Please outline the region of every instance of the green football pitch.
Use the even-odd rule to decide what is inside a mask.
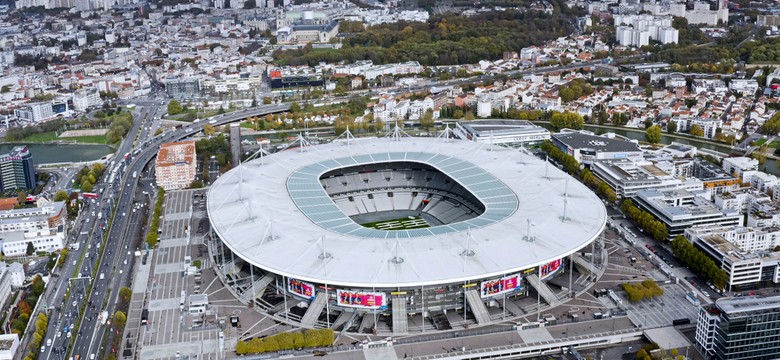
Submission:
[[[425,220],[420,217],[405,217],[401,218],[374,222],[360,224],[365,227],[374,228],[380,230],[396,230],[417,229],[431,227]]]

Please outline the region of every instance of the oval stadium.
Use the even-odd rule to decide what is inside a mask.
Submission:
[[[357,139],[349,137],[320,145],[310,145],[302,140],[294,147],[269,155],[257,156],[227,172],[212,184],[207,197],[207,210],[211,227],[209,249],[215,271],[228,289],[242,302],[283,322],[308,328],[327,327],[345,331],[401,334],[490,324],[500,319],[523,314],[522,304],[544,302],[552,305],[559,299],[556,291],[567,287],[551,285],[560,273],[586,270],[590,264],[585,258],[605,227],[607,213],[602,201],[584,185],[550,164],[525,151],[448,138],[399,137]]]

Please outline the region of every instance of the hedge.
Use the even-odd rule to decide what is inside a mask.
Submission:
[[[648,298],[652,298],[664,295],[664,290],[657,285],[654,281],[648,279],[640,283],[630,284],[632,283],[625,283],[621,285],[623,289],[627,294],[628,300],[633,303],[641,301]]]
[[[300,348],[332,346],[335,338],[333,329],[311,329],[303,332],[287,332],[263,338],[255,338],[248,341],[240,340],[236,346],[236,353],[239,355],[252,354],[277,351],[282,350],[288,350]]]
[[[150,249],[151,248],[155,248],[158,242],[158,233],[160,222],[160,217],[162,214],[162,208],[164,203],[165,195],[165,191],[163,188],[159,188],[151,223],[149,229],[149,231],[146,237],[146,241]]]

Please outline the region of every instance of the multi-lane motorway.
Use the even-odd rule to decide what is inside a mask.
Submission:
[[[262,106],[257,108],[220,115],[169,132],[147,140],[148,135],[152,133],[151,122],[137,121],[120,149],[114,166],[119,166],[123,169],[115,179],[114,183],[107,185],[101,194],[101,199],[113,199],[109,206],[116,203],[113,220],[106,241],[105,250],[99,260],[97,274],[103,274],[103,279],[98,275],[92,282],[84,299],[70,297],[78,303],[62,304],[72,313],[80,304],[87,303],[86,311],[79,315],[81,322],[70,352],[71,356],[79,355],[81,359],[89,359],[93,353],[98,359],[102,353],[101,342],[107,328],[99,323],[99,313],[105,309],[111,316],[115,311],[119,287],[127,285],[134,259],[133,252],[137,244],[130,243],[135,237],[127,235],[135,233],[136,227],[141,221],[139,212],[133,212],[134,204],[144,200],[145,195],[138,197],[138,190],[143,189],[152,194],[153,184],[149,179],[151,175],[147,166],[155,155],[161,143],[179,140],[201,131],[205,124],[221,125],[241,120],[248,117],[288,111],[288,104]],[[142,127],[149,127],[138,140],[140,152],[125,161],[121,154],[132,153],[132,140]],[[91,262],[85,259],[81,274],[91,274]],[[55,348],[65,346],[68,339],[64,336],[56,339]],[[92,240],[99,242],[103,234],[98,227]],[[48,334],[57,333],[68,322],[62,322],[60,328]],[[150,111],[152,118],[158,110],[154,109]],[[141,110],[141,114],[148,113],[146,107]],[[47,360],[52,353],[47,349]],[[64,357],[51,357],[56,360]],[[86,283],[90,280],[79,280]],[[91,252],[90,258],[95,259]]]

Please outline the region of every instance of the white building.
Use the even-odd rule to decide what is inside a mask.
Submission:
[[[757,171],[759,166],[759,161],[748,157],[727,157],[722,160],[722,166],[725,171],[730,174],[741,179],[744,183],[746,180],[743,176],[746,171]]]
[[[8,267],[8,272],[10,276],[10,283],[12,287],[22,287],[25,281],[26,275],[24,268],[22,264],[17,262],[13,262]]]
[[[189,296],[189,304],[188,311],[190,315],[195,315],[205,313],[207,309],[208,303],[208,295],[204,294],[193,294]]]
[[[463,121],[457,122],[453,132],[457,137],[462,139],[498,145],[519,146],[529,146],[542,143],[544,141],[550,139],[550,131],[543,127],[534,124],[526,120],[476,120],[472,121]]]
[[[714,227],[693,228],[686,230],[685,237],[709,256],[714,259],[719,266],[729,274],[728,287],[756,285],[760,282],[771,282],[776,284],[780,282],[780,252],[773,252],[774,247],[780,244],[780,228],[776,227],[764,228],[756,228],[736,226],[722,227]]]
[[[3,253],[7,256],[18,256],[25,255],[29,243],[33,244],[35,251],[51,252],[59,250],[64,247],[64,234],[55,231],[47,230],[42,230],[31,232],[12,232],[0,234],[0,242],[2,246]]]
[[[633,202],[640,208],[648,212],[668,227],[670,239],[683,233],[686,229],[697,226],[708,226],[712,225],[725,226],[735,226],[743,224],[743,215],[733,209],[720,209],[706,199],[686,190],[658,190],[652,189],[637,192]]]
[[[616,39],[621,45],[630,46],[642,46],[649,45],[651,39],[663,43],[661,44],[677,43],[679,38],[679,30],[672,28],[672,18],[669,16],[655,16],[646,14],[638,15],[624,15],[616,14],[614,17],[614,23],[616,27]]]
[[[38,122],[50,119],[54,117],[55,115],[53,111],[52,104],[51,102],[38,102],[36,103],[29,103],[14,111],[15,116],[21,120],[29,122]]]
[[[18,334],[2,334],[0,337],[0,360],[11,360],[16,358],[17,353],[20,343]]]
[[[90,89],[84,89],[77,91],[73,94],[73,105],[75,110],[85,112],[88,108],[100,106],[102,103],[98,90],[95,87]]]
[[[729,89],[733,92],[739,93],[743,95],[753,95],[759,90],[759,86],[758,82],[754,79],[732,79],[729,84]]]

